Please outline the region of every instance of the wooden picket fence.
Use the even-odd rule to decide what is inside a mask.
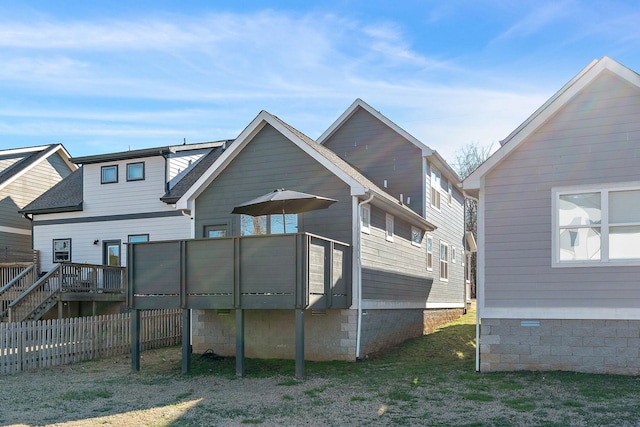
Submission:
[[[125,354],[131,352],[130,313],[120,314],[15,323],[0,323],[0,374],[7,374],[36,369]],[[181,342],[182,324],[182,310],[143,310],[141,314],[141,350],[176,345]]]

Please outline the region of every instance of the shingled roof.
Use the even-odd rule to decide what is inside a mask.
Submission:
[[[41,160],[47,157],[59,149],[64,149],[61,144],[52,144],[45,146],[32,147],[21,149],[0,151],[0,158],[7,153],[23,154],[23,158],[12,164],[0,171],[0,188],[7,182]]]
[[[83,171],[81,167],[73,172],[46,192],[23,208],[19,213],[36,214],[79,211],[82,211],[83,193],[83,185],[82,183]]]

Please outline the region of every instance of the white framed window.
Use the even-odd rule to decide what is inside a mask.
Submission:
[[[366,204],[361,206],[361,232],[369,234],[370,232],[371,210],[370,205]]]
[[[101,166],[101,184],[118,183],[118,165],[109,165],[107,166]]]
[[[457,255],[456,248],[455,246],[451,246],[451,263],[454,264],[456,263],[456,259]]]
[[[452,187],[452,183],[449,181],[448,180],[447,187],[447,197],[448,205],[451,205],[452,203],[452,194],[453,190]]]
[[[71,238],[66,238],[64,239],[53,239],[53,263],[67,262],[71,261]]]
[[[553,224],[552,267],[580,266],[635,265],[640,265],[640,182],[626,185],[566,187],[552,189],[553,205]]]
[[[412,226],[411,229],[411,242],[413,246],[421,247],[422,242],[424,233],[422,230],[416,227]]]
[[[441,240],[440,245],[440,280],[444,281],[448,281],[449,275],[449,264],[448,260],[449,254],[449,247],[447,243]]]
[[[127,181],[139,181],[145,179],[145,171],[144,162],[137,162],[135,163],[129,163],[126,165],[127,175]]]
[[[433,236],[429,234],[427,234],[426,239],[426,245],[427,261],[427,265],[426,267],[428,271],[432,271],[433,269]]]
[[[149,240],[149,234],[137,234],[135,235],[128,235],[128,241],[129,243],[148,242]]]
[[[431,206],[439,211],[441,207],[441,190],[440,192],[441,184],[441,175],[432,165],[431,170]]]
[[[385,229],[385,239],[388,241],[393,242],[394,238],[394,218],[391,214],[386,214],[385,221],[386,226]]]

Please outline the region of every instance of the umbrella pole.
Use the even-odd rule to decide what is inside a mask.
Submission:
[[[283,234],[286,234],[286,220],[285,215],[285,211],[284,207],[282,211],[283,225],[283,230],[284,230]]]

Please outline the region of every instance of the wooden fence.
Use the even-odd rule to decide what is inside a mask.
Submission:
[[[6,374],[125,354],[131,351],[130,313],[121,314],[15,323],[0,323],[0,374]],[[143,350],[179,344],[181,342],[182,310],[146,310],[141,312],[141,346]]]

